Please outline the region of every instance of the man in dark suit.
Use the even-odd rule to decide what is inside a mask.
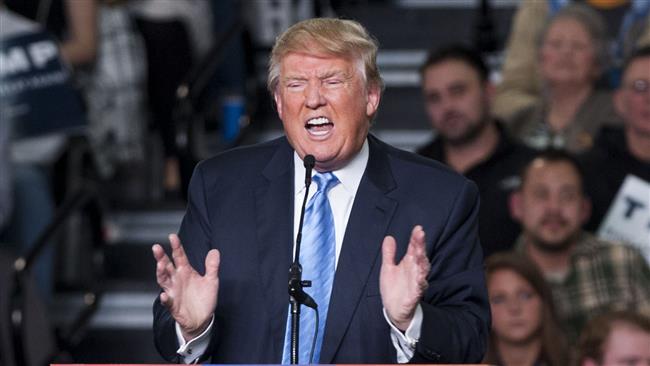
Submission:
[[[478,193],[474,184],[438,163],[392,148],[368,134],[372,118],[377,110],[383,86],[376,64],[377,45],[361,25],[350,20],[310,19],[294,25],[278,38],[271,55],[269,71],[269,89],[273,95],[287,136],[259,145],[233,150],[200,163],[190,183],[188,208],[179,233],[185,245],[174,235],[170,235],[173,262],[157,243],[152,249],[157,262],[156,276],[162,291],[154,306],[154,333],[158,349],[167,360],[187,362],[209,360],[215,363],[289,363],[289,334],[287,281],[305,188],[303,158],[314,155],[317,189],[310,193],[300,260],[304,264],[303,278],[314,282],[305,291],[315,298],[324,292],[327,300],[318,303],[320,326],[301,326],[300,345],[310,347],[316,330],[314,363],[479,362],[485,350],[489,318],[480,245],[477,236]],[[317,258],[319,262],[332,262],[332,272],[311,270],[310,259],[302,255],[321,241],[330,241],[331,254]],[[315,227],[326,234],[310,235],[312,202],[326,195],[323,217],[329,217],[330,225]],[[326,177],[334,176],[331,190],[319,187]],[[311,309],[303,307],[302,318],[314,316]],[[300,363],[311,361],[301,356]]]

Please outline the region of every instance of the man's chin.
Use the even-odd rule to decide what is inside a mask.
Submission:
[[[571,246],[573,242],[572,237],[569,235],[562,237],[536,237],[533,241],[536,247],[545,252],[552,253],[556,253],[565,251]]]
[[[570,243],[538,243],[538,248],[547,253],[560,253],[566,251],[566,250],[570,245]]]

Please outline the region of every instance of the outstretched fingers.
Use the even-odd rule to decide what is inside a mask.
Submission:
[[[218,274],[220,263],[220,252],[216,249],[211,249],[208,253],[205,260],[205,267],[206,271],[205,273],[205,277],[214,280],[218,280]]]
[[[182,245],[180,239],[177,234],[169,234],[169,240],[171,245],[172,251],[172,256],[176,267],[187,266],[189,265],[189,261]]]
[[[164,250],[160,244],[153,244],[152,250],[154,257],[156,261],[156,276],[157,282],[164,290],[168,285],[168,283],[175,270],[173,264],[169,258],[165,253]]]
[[[416,225],[412,230],[407,251],[407,255],[413,256],[418,262],[423,256],[426,257],[425,244],[425,233],[421,225]]]
[[[394,237],[390,236],[386,236],[383,241],[382,248],[382,267],[387,268],[394,267],[395,265],[396,241]]]
[[[407,252],[410,256],[415,266],[413,268],[416,274],[415,278],[420,291],[424,291],[428,286],[427,278],[430,268],[430,263],[426,254],[425,233],[421,225],[418,225],[413,228]]]

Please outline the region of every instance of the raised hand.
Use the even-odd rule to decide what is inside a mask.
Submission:
[[[156,281],[163,291],[160,296],[161,303],[168,308],[172,316],[180,326],[183,335],[186,340],[190,340],[201,334],[208,326],[216,307],[219,283],[218,272],[220,261],[220,253],[215,248],[209,251],[205,260],[205,273],[203,277],[191,267],[179,238],[176,234],[170,234],[169,238],[171,245],[173,262],[165,253],[160,244],[154,244],[152,248],[153,254],[156,261]]]
[[[428,285],[427,278],[430,267],[425,248],[425,234],[422,227],[418,225],[413,228],[406,254],[398,264],[395,263],[396,241],[392,236],[386,236],[382,245],[382,264],[380,274],[380,291],[383,305],[390,319],[396,327],[402,331],[406,331],[413,318],[417,305]]]

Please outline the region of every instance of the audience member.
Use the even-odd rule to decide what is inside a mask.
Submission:
[[[431,124],[437,135],[432,141],[418,150],[419,154],[443,162],[475,182],[478,186],[481,199],[481,205],[479,213],[479,235],[485,256],[500,250],[506,250],[511,247],[520,231],[519,225],[511,219],[508,209],[508,195],[517,187],[519,179],[518,174],[522,167],[533,156],[533,150],[511,140],[500,122],[490,117],[490,105],[494,89],[488,80],[488,69],[478,53],[462,46],[449,46],[432,52],[428,57],[421,69],[422,85],[425,106]]]
[[[492,329],[487,353],[484,362],[506,366],[531,366],[535,365],[562,366],[566,365],[568,360],[568,350],[565,337],[561,330],[555,315],[551,291],[536,265],[524,256],[513,252],[496,253],[486,259],[486,277],[492,317]]]
[[[55,138],[16,140],[13,136],[8,116],[3,116],[0,120],[0,139],[9,146],[0,147],[1,158],[9,166],[0,168],[0,180],[5,186],[0,189],[0,194],[8,194],[8,197],[0,198],[0,208],[8,209],[11,202],[11,212],[5,211],[6,216],[4,225],[0,225],[0,242],[10,243],[18,255],[24,255],[33,247],[38,236],[51,220],[54,209],[54,201],[51,191],[49,175],[42,163],[44,159],[55,156],[60,147],[60,139]],[[0,41],[41,31],[41,26],[13,12],[0,1]],[[52,275],[53,271],[53,247],[45,249],[35,264],[35,277],[45,299],[49,300],[53,287]],[[7,112],[2,110],[0,115]]]
[[[594,318],[586,325],[581,334],[578,346],[577,366],[650,366],[650,318],[641,314],[629,311],[618,311],[600,315]]]
[[[180,190],[188,184],[180,179],[187,178],[180,173],[183,163],[180,152],[177,147],[176,137],[177,133],[173,113],[176,100],[176,90],[193,65],[207,52],[211,44],[212,27],[209,4],[206,0],[193,0],[180,2],[175,0],[144,0],[130,3],[130,5],[135,16],[138,27],[144,39],[147,61],[147,89],[149,106],[151,113],[152,124],[161,135],[165,160],[164,165],[163,188],[169,196],[179,195]]]
[[[570,0],[522,0],[513,18],[502,70],[502,82],[497,86],[494,107],[495,114],[507,120],[516,112],[529,107],[539,102],[543,94],[541,82],[536,71],[538,58],[535,45],[538,41],[547,21],[564,7],[578,1]],[[646,0],[626,0],[606,1],[588,0],[579,2],[596,10],[607,22],[608,50],[613,50],[614,65],[612,73],[615,77],[618,63],[637,46],[650,44],[650,2]]]
[[[576,4],[564,8],[552,18],[543,32],[538,47],[539,66],[538,72],[542,80],[544,90],[539,102],[516,113],[509,121],[509,126],[515,135],[520,138],[529,146],[540,149],[549,147],[562,148],[575,152],[582,151],[592,146],[594,135],[602,125],[619,123],[619,119],[615,112],[610,93],[596,88],[596,83],[606,66],[607,53],[604,23],[598,13],[581,4]]]
[[[97,50],[97,44],[96,40],[97,34],[96,18],[97,6],[96,0],[81,1],[71,0],[4,0],[8,7],[13,11],[27,18],[35,21],[54,35],[60,42],[61,57],[71,65],[76,67],[93,63]]]
[[[611,127],[603,128],[599,134],[594,147],[582,157],[585,169],[585,186],[593,204],[592,216],[585,228],[595,231],[601,223],[626,176],[630,174],[642,179],[650,184],[650,45],[633,53],[623,66],[623,76],[621,85],[614,95],[615,108],[623,119],[624,126],[620,128]]]
[[[143,42],[128,11],[125,0],[92,0],[96,3],[96,56],[91,67],[77,71],[86,101],[89,125],[88,136],[93,153],[95,164],[101,177],[106,179],[114,176],[115,172],[122,166],[144,161],[144,140],[147,117],[145,96],[146,80],[146,59]]]
[[[612,309],[633,309],[650,315],[650,269],[638,250],[627,245],[602,241],[583,231],[581,227],[588,218],[590,204],[583,191],[583,176],[577,161],[570,155],[562,151],[549,150],[542,153],[531,162],[522,173],[522,186],[511,196],[511,206],[514,217],[522,223],[523,232],[516,245],[517,250],[524,253],[538,265],[551,285],[559,318],[564,326],[571,343],[576,341],[579,331],[590,317]]]

